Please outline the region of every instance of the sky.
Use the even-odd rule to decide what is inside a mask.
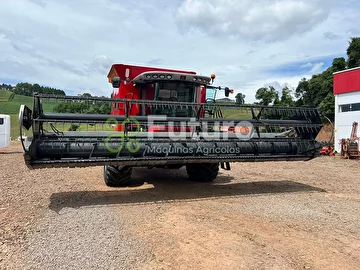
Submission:
[[[333,57],[346,57],[346,49],[352,36],[360,36],[360,0],[354,0],[158,0],[0,0],[0,82],[14,84],[21,82],[35,83],[65,90],[67,94],[73,95],[88,92],[94,95],[110,96],[112,89],[107,80],[107,75],[112,64],[117,63],[151,66],[195,71],[202,75],[216,74],[215,84],[232,88],[237,93],[246,94],[245,102],[254,102],[257,88],[270,85],[280,88],[285,85],[295,88],[302,77],[309,78],[314,74],[320,73],[332,64]]]

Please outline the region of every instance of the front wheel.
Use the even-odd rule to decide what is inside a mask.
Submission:
[[[213,181],[217,177],[219,169],[219,163],[196,163],[194,164],[187,164],[186,167],[188,176],[190,180],[200,182],[209,182]]]
[[[129,185],[131,181],[132,167],[126,166],[104,166],[104,176],[105,184],[110,187],[119,187]]]

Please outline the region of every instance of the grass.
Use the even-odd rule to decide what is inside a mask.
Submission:
[[[32,103],[33,99],[32,97],[17,95],[16,94],[12,101],[8,102],[8,100],[11,94],[11,92],[2,90],[0,90],[0,112],[3,114],[14,114],[19,112],[20,106],[22,104],[26,105],[31,108]]]
[[[21,105],[25,105],[32,109],[33,105],[33,97],[19,95],[15,95],[13,99],[9,102],[9,98],[12,92],[3,90],[0,90],[0,114],[5,114],[10,115],[11,121],[11,129],[10,133],[12,139],[17,139],[20,134],[19,125],[19,121],[18,117],[20,108]],[[45,101],[43,104],[44,111],[51,111],[56,103],[55,101]],[[30,131],[26,131],[24,135],[30,135]]]
[[[252,115],[250,110],[246,108],[236,108],[226,107],[222,107],[221,109],[223,117],[229,119],[252,119]]]
[[[252,116],[250,111],[242,110],[235,110],[224,108],[223,110],[222,108],[224,118],[233,119],[252,119]]]
[[[237,104],[236,103],[222,102],[217,102],[213,105],[219,105],[219,106],[221,109],[223,117],[229,119],[245,119],[243,120],[251,119],[253,118],[250,109],[246,108],[239,108]],[[221,107],[221,105],[231,105],[235,107]]]

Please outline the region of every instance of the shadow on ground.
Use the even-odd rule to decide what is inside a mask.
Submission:
[[[220,175],[213,183],[199,183],[188,181],[186,175],[179,170],[167,172],[162,171],[144,170],[146,171],[134,173],[133,187],[116,188],[102,191],[73,191],[54,193],[51,195],[49,208],[54,211],[59,212],[63,207],[78,208],[83,206],[102,205],[129,204],[137,204],[167,202],[189,201],[222,198],[223,197],[233,197],[254,194],[275,194],[299,192],[326,192],[323,189],[292,181],[262,181],[239,183],[240,182],[232,183],[233,177],[225,175]]]
[[[5,154],[3,155],[10,154],[23,154],[23,151],[0,151],[0,155],[2,155]]]

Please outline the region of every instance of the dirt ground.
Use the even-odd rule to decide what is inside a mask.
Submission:
[[[337,157],[322,157],[306,162],[277,162],[232,164],[232,171],[222,171],[214,183],[196,183],[188,181],[185,170],[168,170],[137,168],[133,172],[134,185],[124,188],[107,188],[103,182],[102,168],[28,170],[23,161],[21,146],[14,142],[11,147],[0,151],[0,269],[360,269],[360,161],[341,159]]]

